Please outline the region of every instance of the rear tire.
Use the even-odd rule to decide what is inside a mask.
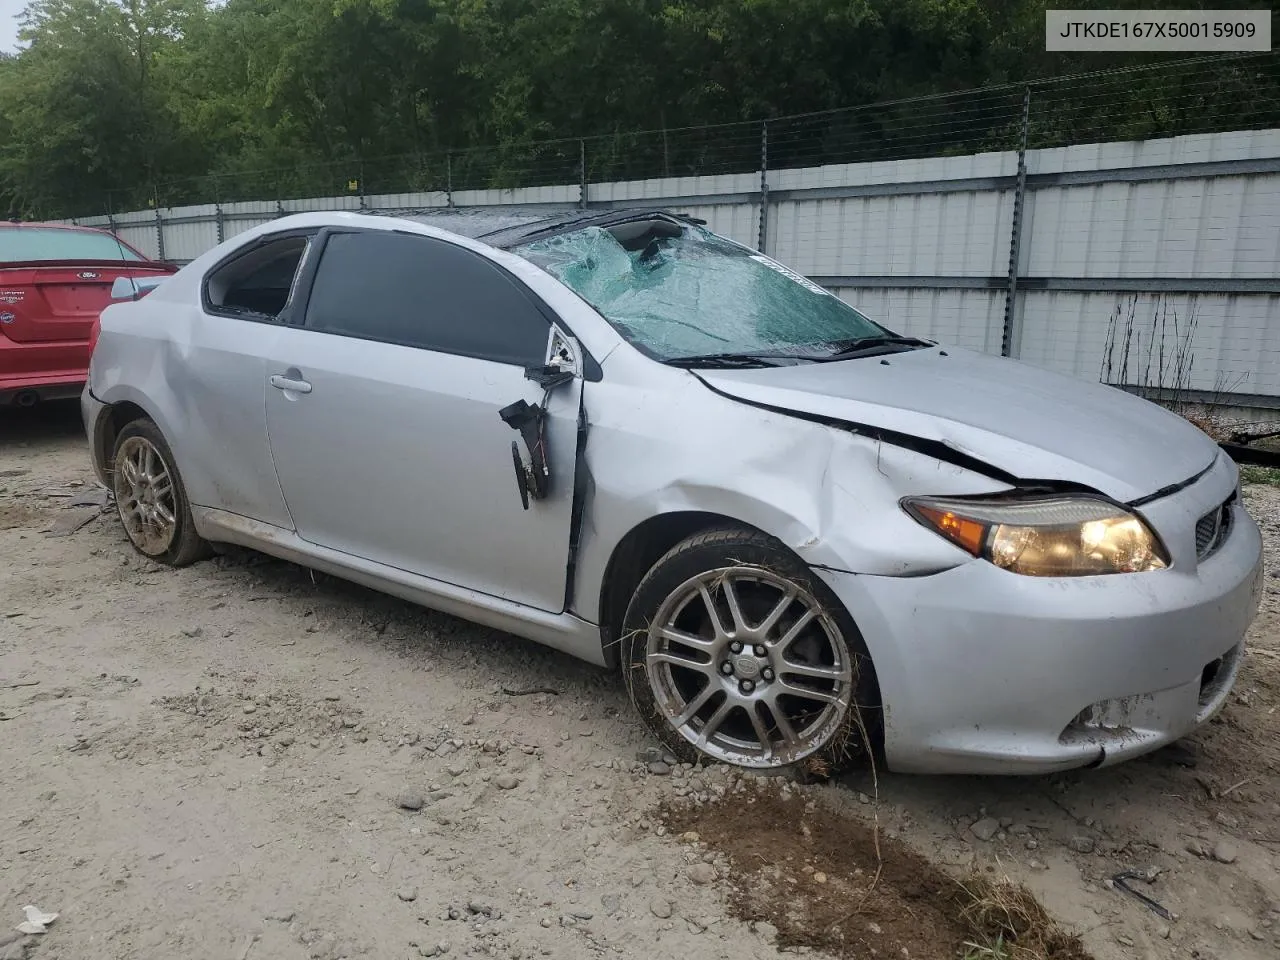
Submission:
[[[156,424],[148,419],[138,419],[126,425],[117,435],[112,462],[112,480],[118,515],[133,548],[148,558],[173,567],[186,566],[211,554],[209,545],[196,531],[184,486],[171,450]]]
[[[634,593],[625,616],[621,642],[623,678],[633,703],[654,734],[682,761],[709,759],[755,769],[793,770],[812,777],[826,777],[864,757],[875,744],[880,717],[878,691],[870,656],[852,618],[828,587],[780,541],[760,532],[735,527],[696,534],[674,547],[651,568]]]

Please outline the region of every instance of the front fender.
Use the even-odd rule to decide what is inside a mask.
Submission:
[[[919,494],[978,494],[1008,489],[1006,484],[917,452],[860,436],[846,430],[760,409],[715,394],[692,377],[679,376],[663,389],[641,390],[606,379],[586,386],[584,400],[589,426],[583,457],[590,490],[585,503],[574,595],[577,614],[598,621],[600,587],[612,556],[629,533],[654,516],[691,512],[718,515],[777,537],[810,566],[850,572],[914,577],[947,569],[971,559],[966,553],[912,520],[898,505],[902,497]]]

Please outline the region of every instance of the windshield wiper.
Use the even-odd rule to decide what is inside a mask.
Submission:
[[[916,348],[929,347],[935,345],[927,341],[917,338],[892,335],[878,335],[830,342],[826,345],[833,351],[828,358],[834,359],[851,356],[888,347],[898,346]]]
[[[735,353],[714,353],[665,359],[661,361],[665,365],[683,368],[746,368],[775,367],[780,365],[772,358],[755,354]]]

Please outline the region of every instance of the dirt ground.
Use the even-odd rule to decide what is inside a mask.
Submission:
[[[1280,583],[1268,588],[1242,679],[1225,713],[1188,746],[1107,770],[1033,779],[913,778],[864,772],[822,787],[744,781],[723,770],[670,769],[641,728],[614,677],[546,649],[253,554],[233,554],[177,572],[154,566],[131,551],[113,515],[71,504],[96,490],[74,404],[0,414],[0,958],[280,960],[440,956],[752,958],[787,952],[838,953],[846,935],[859,956],[961,956],[951,917],[939,914],[939,877],[913,874],[916,855],[955,876],[1008,877],[1027,885],[1096,958],[1276,958],[1280,948]],[[1269,568],[1280,572],[1280,488],[1251,484],[1246,499],[1266,531]],[[61,913],[46,934],[6,943],[26,904]],[[1128,881],[1175,915],[1168,921],[1107,880],[1121,870],[1158,871],[1155,882]],[[912,923],[875,912],[893,884]],[[881,855],[851,836],[877,829]],[[693,803],[681,825],[659,811]],[[931,941],[918,935],[930,923],[941,932]]]

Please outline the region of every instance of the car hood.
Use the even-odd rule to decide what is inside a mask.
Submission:
[[[1046,371],[1020,362],[948,347],[921,349],[888,355],[774,368],[735,370],[697,370],[697,375],[720,393],[748,402],[870,426],[938,443],[1023,480],[1060,481],[1087,486],[1125,503],[1191,479],[1213,463],[1219,452],[1216,444],[1199,429],[1164,408],[1116,388]]]

